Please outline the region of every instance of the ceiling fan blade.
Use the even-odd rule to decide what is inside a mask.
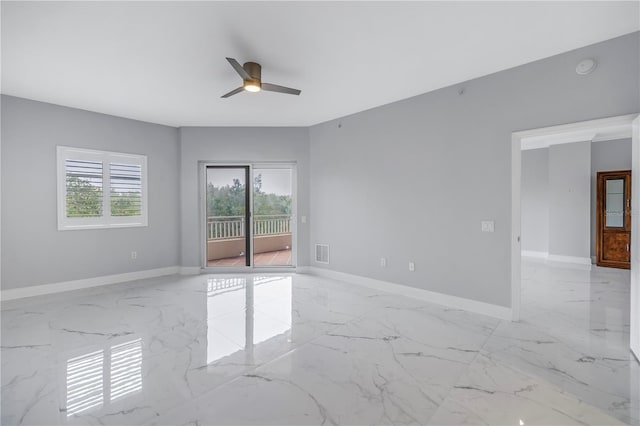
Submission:
[[[233,58],[231,58],[227,57],[228,62],[229,62],[239,75],[245,80],[252,80],[252,78],[251,77],[238,61]]]
[[[263,82],[262,85],[262,90],[267,91],[282,93],[295,95],[299,95],[301,92],[301,90],[291,88]]]
[[[241,86],[241,87],[235,89],[221,96],[221,98],[227,98],[243,91],[244,89],[245,88]]]

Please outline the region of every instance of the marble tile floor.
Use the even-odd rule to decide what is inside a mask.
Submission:
[[[1,316],[1,425],[330,425],[416,424],[445,425],[592,425],[640,424],[640,368],[629,352],[629,271],[576,267],[525,260],[523,267],[522,322],[509,322],[308,275],[173,276],[30,299],[3,302]]]

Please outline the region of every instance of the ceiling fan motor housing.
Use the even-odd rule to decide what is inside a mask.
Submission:
[[[261,85],[261,65],[257,63],[253,62],[247,62],[243,64],[243,66],[244,70],[251,76],[252,80],[249,81],[259,84],[257,85]]]

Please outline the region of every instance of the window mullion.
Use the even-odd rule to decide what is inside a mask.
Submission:
[[[104,202],[103,211],[103,216],[105,219],[106,224],[110,225],[112,224],[111,209],[111,193],[110,160],[110,156],[106,153],[103,158],[103,204]]]

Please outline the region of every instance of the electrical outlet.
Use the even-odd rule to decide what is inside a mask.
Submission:
[[[494,232],[495,227],[494,225],[494,221],[481,221],[481,228],[482,232]]]
[[[137,260],[137,251],[131,251],[131,259],[135,260],[136,258]]]
[[[380,265],[383,269],[384,268],[387,266],[387,262],[386,258],[382,257],[380,260]]]
[[[306,224],[307,220],[307,217],[304,215],[302,215],[301,218],[301,222],[302,224]]]
[[[409,262],[409,271],[414,272],[415,270],[415,266],[414,262]]]

